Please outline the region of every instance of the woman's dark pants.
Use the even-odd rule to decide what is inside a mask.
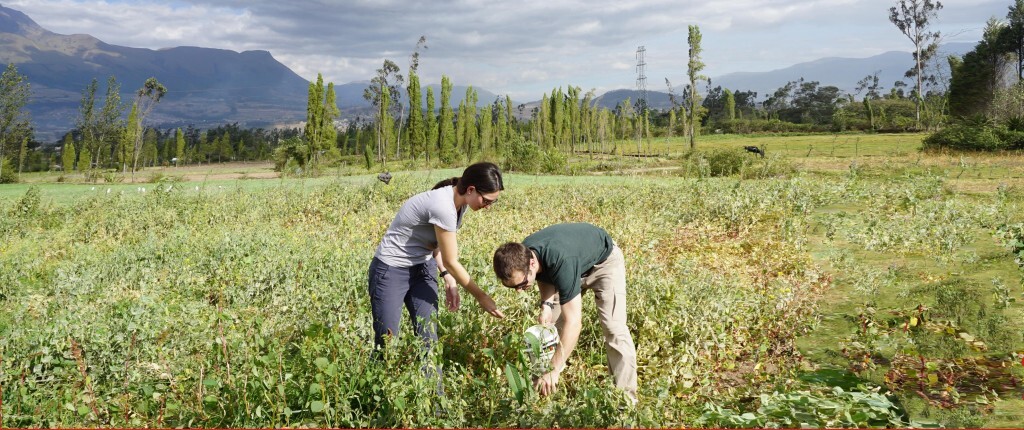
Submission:
[[[369,287],[375,344],[379,349],[386,344],[388,336],[398,336],[403,306],[410,315],[415,332],[426,344],[426,350],[430,349],[437,339],[436,323],[433,319],[438,309],[438,288],[436,275],[437,271],[436,262],[431,259],[424,263],[408,267],[391,267],[375,257],[372,261],[369,270]]]

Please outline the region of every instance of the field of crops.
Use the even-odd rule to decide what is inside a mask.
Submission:
[[[423,372],[418,343],[406,329],[381,362],[370,358],[372,342],[366,271],[375,246],[401,202],[453,172],[397,172],[389,186],[364,176],[212,183],[167,182],[113,186],[77,185],[74,198],[27,185],[0,201],[0,422],[3,426],[316,427],[753,426],[893,425],[1004,426],[1024,421],[1024,322],[1021,276],[1012,240],[1024,240],[1019,157],[971,159],[910,153],[863,161],[822,161],[800,153],[786,159],[794,168],[770,178],[699,177],[649,166],[646,175],[553,177],[508,174],[506,191],[491,209],[469,214],[460,235],[462,263],[505,312],[505,321],[486,316],[466,295],[460,312],[441,311],[442,347],[430,358],[443,367],[443,397]],[[523,329],[536,321],[536,296],[501,288],[490,269],[490,258],[497,245],[563,221],[586,221],[605,227],[626,254],[629,322],[638,350],[641,401],[635,407],[611,387],[592,298],[584,296],[584,331],[555,396],[541,399],[522,383],[529,365],[520,354]]]

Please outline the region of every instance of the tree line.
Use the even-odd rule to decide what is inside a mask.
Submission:
[[[148,80],[129,103],[122,102],[116,77],[109,77],[101,101],[95,78],[84,90],[76,124],[55,147],[34,141],[31,123],[24,108],[29,96],[29,84],[11,63],[0,77],[0,179],[12,182],[20,172],[41,170],[78,171],[95,180],[102,172],[116,171],[124,175],[146,167],[234,161],[274,160],[277,170],[300,173],[342,163],[382,169],[395,160],[430,165],[454,165],[478,159],[536,158],[542,160],[584,154],[650,153],[653,138],[683,138],[695,149],[697,136],[708,133],[834,132],[850,131],[891,132],[930,130],[940,134],[966,123],[988,127],[1003,140],[1000,130],[1024,133],[1024,86],[1024,0],[1015,0],[1004,20],[990,19],[982,39],[968,55],[946,57],[950,73],[945,77],[936,57],[939,34],[929,29],[942,5],[930,0],[899,0],[889,10],[889,21],[914,44],[913,65],[905,74],[910,83],[899,80],[887,87],[879,81],[879,71],[865,75],[853,93],[799,77],[768,94],[713,85],[703,73],[701,34],[698,25],[689,26],[686,80],[679,95],[666,77],[671,108],[653,109],[643,100],[624,99],[613,108],[599,106],[594,91],[571,85],[551,89],[535,106],[515,105],[507,95],[481,105],[478,92],[470,85],[454,109],[451,78],[442,76],[438,97],[430,86],[422,90],[417,72],[421,51],[427,49],[425,36],[420,38],[409,60],[407,80],[396,62],[385,59],[363,94],[372,107],[371,115],[341,119],[333,83],[324,81],[321,74],[309,86],[306,121],[301,129],[245,129],[234,123],[199,131],[193,126],[166,130],[144,125],[144,120],[167,90],[154,78]],[[1017,140],[997,147],[1015,147]]]

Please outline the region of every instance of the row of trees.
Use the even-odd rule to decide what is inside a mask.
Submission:
[[[95,78],[84,90],[75,129],[66,136],[62,146],[48,150],[33,139],[33,130],[26,106],[30,95],[30,87],[25,76],[19,73],[12,62],[0,78],[0,182],[13,182],[17,177],[12,178],[7,154],[12,148],[12,143],[20,141],[17,153],[17,171],[19,175],[28,166],[33,171],[43,164],[47,168],[56,165],[65,170],[76,169],[89,171],[98,167],[115,167],[126,173],[130,167],[133,176],[138,167],[140,159],[144,161],[144,121],[153,108],[166,93],[167,89],[154,78],[149,78],[137,92],[135,99],[129,106],[121,102],[119,85],[113,76],[108,81],[103,105],[97,109],[96,97],[99,85]],[[127,119],[123,118],[124,110],[131,107]]]
[[[1005,20],[993,18],[988,21],[981,40],[974,49],[961,58],[952,56],[948,59],[951,72],[948,99],[948,107],[953,120],[951,125],[929,137],[925,142],[927,148],[970,150],[1024,150],[1024,0],[1016,0],[1009,7]]]
[[[399,159],[420,160],[425,163],[455,164],[479,158],[499,159],[508,155],[512,142],[527,142],[543,153],[619,152],[633,141],[639,154],[653,138],[683,136],[695,147],[697,137],[706,130],[730,133],[794,131],[901,131],[939,128],[950,118],[1004,111],[1001,117],[1020,116],[1019,94],[1009,90],[1008,79],[1018,83],[1024,75],[1024,0],[1015,0],[1005,21],[992,19],[979,46],[963,58],[950,57],[951,77],[942,77],[934,66],[939,33],[928,30],[942,4],[928,0],[900,0],[890,10],[889,20],[914,44],[914,66],[905,74],[913,83],[899,81],[884,89],[876,72],[865,77],[852,95],[837,88],[800,78],[782,86],[759,101],[757,92],[714,87],[703,73],[699,27],[690,25],[685,90],[677,96],[667,78],[672,108],[652,109],[642,100],[624,100],[613,109],[598,107],[593,90],[586,92],[575,86],[552,89],[532,111],[515,115],[511,99],[506,96],[481,106],[477,92],[470,86],[454,110],[451,79],[443,75],[438,103],[431,87],[422,94],[417,70],[421,51],[428,48],[422,36],[409,60],[408,83],[395,62],[386,59],[363,94],[374,108],[371,117],[341,121],[333,83],[325,83],[320,75],[309,86],[306,122],[302,130],[243,130],[235,124],[204,131],[191,128],[164,131],[142,127],[143,120],[167,90],[153,78],[140,89],[125,121],[116,79],[109,78],[102,106],[97,107],[98,84],[95,80],[85,89],[75,130],[66,136],[60,151],[48,155],[31,140],[31,128],[23,110],[29,87],[11,64],[0,80],[4,100],[24,101],[4,104],[0,122],[0,173],[11,170],[8,154],[17,152],[17,168],[57,164],[65,170],[115,168],[123,172],[151,165],[277,159],[278,168],[328,165],[343,159],[371,166]],[[45,154],[33,154],[33,147]]]

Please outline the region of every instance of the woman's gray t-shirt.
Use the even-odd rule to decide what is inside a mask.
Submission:
[[[456,231],[461,225],[467,206],[457,210],[454,203],[454,187],[447,186],[441,188],[420,193],[408,199],[401,207],[385,233],[375,253],[375,257],[389,266],[396,267],[407,267],[424,263],[432,258],[432,251],[438,246],[434,226],[436,225],[447,231]]]

